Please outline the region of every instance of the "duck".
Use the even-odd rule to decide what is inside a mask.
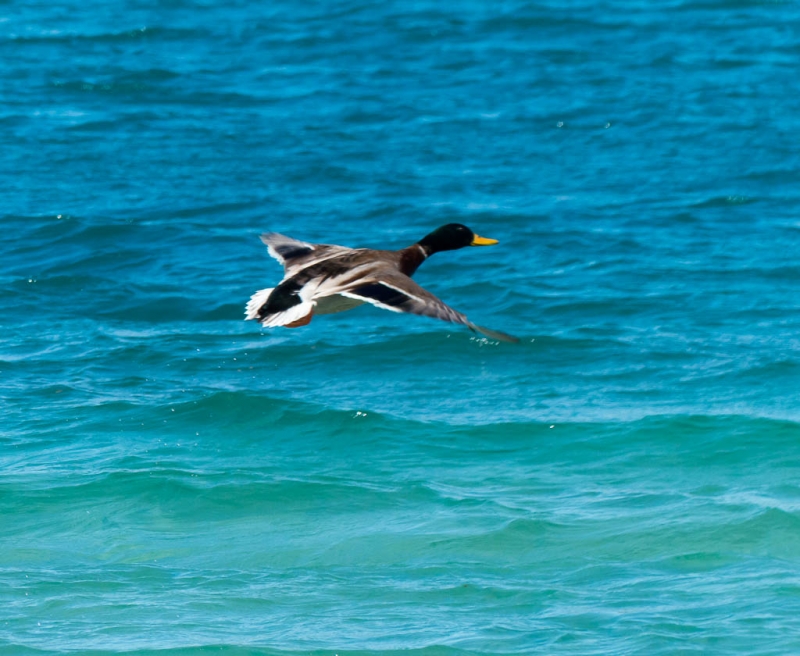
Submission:
[[[396,251],[310,243],[272,232],[260,236],[270,255],[284,267],[284,277],[275,287],[257,290],[246,305],[245,320],[257,320],[264,327],[298,328],[309,324],[314,316],[347,311],[364,304],[395,312],[426,316],[462,325],[491,339],[515,344],[519,339],[503,332],[479,326],[415,282],[411,277],[425,260],[437,253],[472,246],[487,246],[497,244],[498,240],[478,236],[464,224],[452,223],[438,228],[410,246]]]

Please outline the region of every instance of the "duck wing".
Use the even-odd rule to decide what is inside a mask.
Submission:
[[[309,266],[351,250],[345,247],[323,244],[314,244],[302,241],[277,233],[265,233],[260,236],[263,243],[267,246],[269,255],[278,261],[285,269],[286,278]]]
[[[517,343],[519,339],[505,333],[479,326],[473,323],[463,314],[455,310],[402,273],[391,271],[386,271],[368,281],[361,280],[346,290],[338,292],[343,296],[363,301],[387,310],[420,315],[460,324],[493,339],[506,342]]]

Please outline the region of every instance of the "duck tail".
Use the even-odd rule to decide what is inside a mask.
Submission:
[[[246,307],[245,320],[257,319],[264,327],[275,327],[279,326],[292,327],[300,327],[309,323],[313,315],[315,303],[308,301],[302,301],[282,311],[266,314],[262,313],[274,288],[270,288],[257,291],[252,295]]]
[[[285,310],[264,315],[257,317],[263,327],[276,327],[281,326],[290,328],[294,328],[306,325],[312,320],[315,303],[306,301],[293,306]]]
[[[261,308],[267,301],[274,288],[269,288],[267,289],[263,289],[256,292],[251,296],[249,301],[246,306],[245,315],[245,320],[259,319],[258,313]]]

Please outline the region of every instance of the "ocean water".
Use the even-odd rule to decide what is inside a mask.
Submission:
[[[366,655],[461,656],[483,654],[787,654],[800,652],[800,76],[800,8],[797,3],[746,0],[438,2],[135,0],[106,3],[0,2],[0,323],[0,655]],[[257,236],[265,230],[346,246],[402,247],[453,220],[500,241],[498,246],[440,254],[422,266],[415,279],[476,322],[520,336],[520,345],[495,343],[450,324],[368,308],[317,318],[306,328],[266,330],[241,318],[250,294],[281,279]]]

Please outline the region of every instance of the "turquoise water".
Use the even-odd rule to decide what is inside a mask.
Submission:
[[[650,2],[269,3],[134,0],[91,8],[66,0],[0,4],[0,149],[0,322],[0,654],[328,655],[361,654],[786,654],[800,652],[800,198],[799,5],[733,0]],[[519,335],[520,345],[499,344],[449,324],[367,308],[316,318],[306,329],[265,331],[241,318],[249,295],[280,280],[280,269],[257,238],[263,230],[347,246],[401,247],[454,220],[501,244],[437,255],[417,272],[416,280],[477,323]]]

